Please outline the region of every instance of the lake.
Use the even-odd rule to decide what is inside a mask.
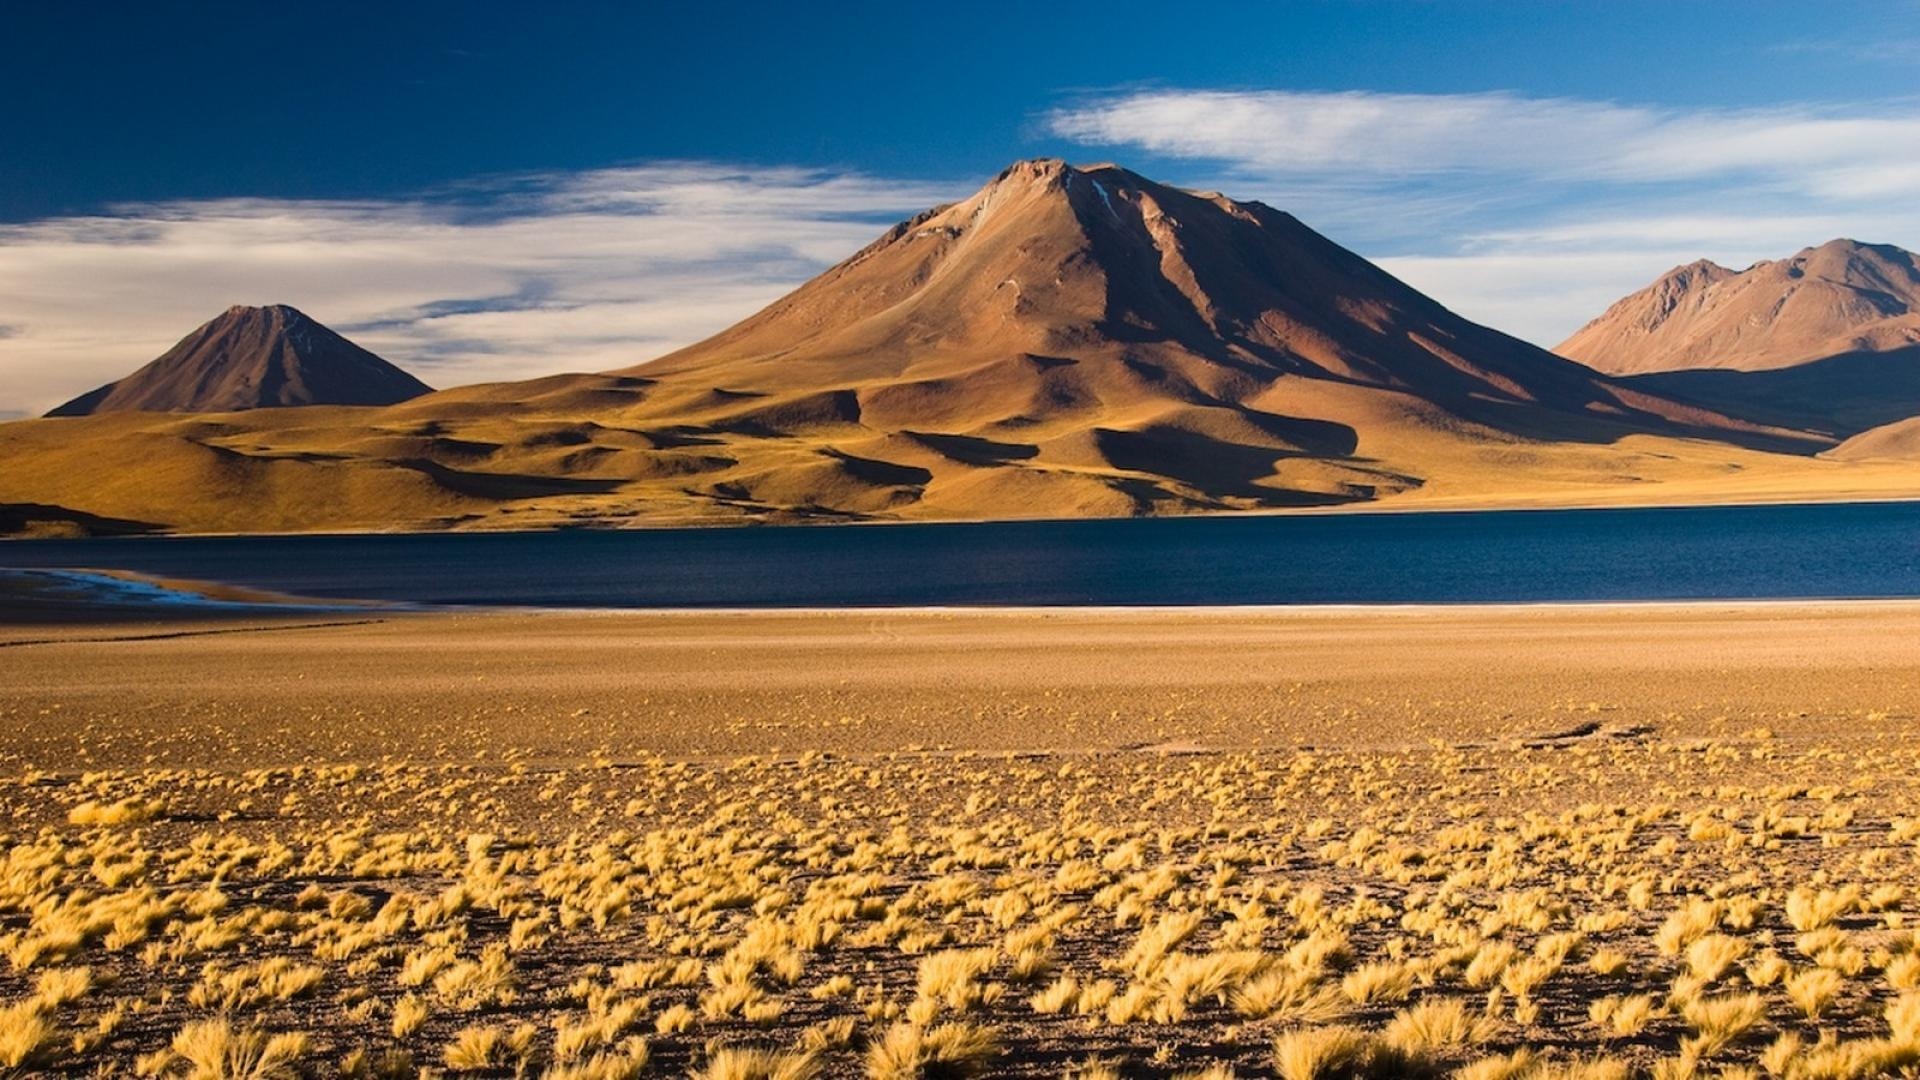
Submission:
[[[530,533],[139,538],[0,542],[0,566],[116,569],[232,583],[311,596],[441,604],[635,608],[975,605],[1149,605],[1459,603],[1765,598],[1920,597],[1920,502],[1745,507],[1404,513],[826,527],[816,526]]]

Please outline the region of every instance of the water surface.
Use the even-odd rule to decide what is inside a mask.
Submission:
[[[8,542],[0,545],[0,566],[127,569],[159,576],[211,580],[306,596],[446,604],[587,607],[768,607],[970,605],[1136,605],[1453,603],[1920,596],[1920,502],[1741,507],[1359,514],[838,527],[804,526],[642,531],[150,538]]]

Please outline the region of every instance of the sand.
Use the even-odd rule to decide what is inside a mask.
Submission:
[[[1920,602],[1795,602],[1783,603],[1277,609],[881,611],[684,613],[587,612],[361,613],[0,627],[0,767],[58,769],[155,764],[218,766],[330,762],[487,760],[509,751],[541,761],[729,758],[742,755],[941,753],[1041,754],[1493,744],[1558,739],[1731,737],[1759,731],[1845,742],[1907,737],[1920,701]]]

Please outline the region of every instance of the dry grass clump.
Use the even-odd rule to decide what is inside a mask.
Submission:
[[[813,1053],[751,1047],[724,1047],[714,1050],[701,1067],[690,1074],[695,1080],[812,1080],[820,1073],[820,1063]]]
[[[1386,1026],[1383,1035],[1386,1044],[1408,1059],[1425,1060],[1491,1042],[1500,1030],[1502,1024],[1496,1019],[1473,1011],[1459,998],[1426,1000],[1396,1013]]]
[[[441,1057],[448,1069],[454,1072],[493,1072],[516,1066],[523,1068],[530,1061],[537,1030],[533,1024],[520,1024],[510,1028],[500,1025],[471,1025],[459,1030],[443,1049]]]
[[[107,804],[91,801],[83,802],[68,812],[68,823],[78,826],[112,826],[137,825],[152,821],[165,813],[165,803],[135,798],[130,798]]]
[[[181,1068],[176,1074],[188,1080],[294,1080],[301,1075],[301,1066],[311,1043],[306,1033],[293,1032],[269,1034],[257,1028],[235,1029],[225,1018],[192,1022],[179,1030],[170,1043],[171,1054]]]
[[[955,1022],[925,1028],[912,1024],[895,1024],[869,1047],[866,1057],[866,1076],[871,1080],[956,1080],[983,1075],[1001,1052],[1001,1043],[993,1029],[970,1023]]]
[[[1361,1029],[1349,1026],[1330,1026],[1313,1028],[1298,1028],[1284,1032],[1275,1039],[1272,1050],[1273,1067],[1282,1080],[1330,1080],[1337,1077],[1359,1077],[1388,1072],[1388,1063],[1381,1061],[1382,1043]]]
[[[20,1071],[40,1062],[50,1055],[56,1030],[41,1001],[31,1000],[0,1008],[0,1065],[9,1070]]]

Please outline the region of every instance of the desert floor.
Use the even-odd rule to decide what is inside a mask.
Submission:
[[[1870,1076],[1920,1064],[1920,848],[1920,602],[1291,610],[316,614],[240,619],[0,622],[0,1071],[72,1075],[845,1076],[1399,1076]]]

